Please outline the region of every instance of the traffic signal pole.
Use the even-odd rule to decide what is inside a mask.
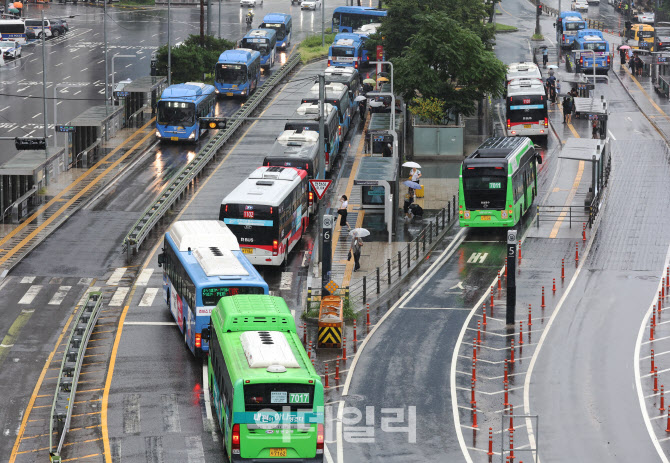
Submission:
[[[535,35],[539,35],[541,34],[540,27],[540,16],[542,13],[542,5],[538,0],[536,16],[536,22]]]

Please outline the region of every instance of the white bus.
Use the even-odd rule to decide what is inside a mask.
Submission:
[[[342,145],[351,125],[352,114],[351,101],[349,95],[348,87],[344,84],[340,83],[333,83],[325,85],[325,102],[332,104],[338,110],[339,126],[338,130],[340,138],[340,144]],[[301,103],[319,103],[319,84],[315,84],[308,93],[307,96],[303,97]]]
[[[337,111],[330,103],[324,103],[324,111],[326,118],[324,122],[325,131],[324,136],[324,148],[325,158],[324,163],[326,172],[331,172],[335,160],[340,152],[341,146],[339,132],[339,121]],[[319,103],[302,103],[285,124],[284,130],[299,133],[306,131],[314,131],[318,136],[319,130],[319,123],[318,119],[319,111]]]
[[[309,212],[308,197],[309,185],[306,171],[288,167],[264,166],[257,168],[254,172],[223,199],[220,208],[219,220],[223,221],[238,239],[242,251],[253,265],[277,265],[287,264],[289,253],[301,238],[309,224]]]
[[[547,97],[545,88],[543,83],[540,79],[530,78],[512,80],[507,87],[506,108],[506,123],[508,136],[537,136],[548,137],[548,120]]]
[[[21,44],[25,44],[27,40],[26,35],[26,26],[23,20],[17,19],[0,19],[0,34],[3,40],[10,40],[15,41]]]
[[[506,76],[506,85],[508,85],[511,80],[519,78],[532,78],[541,79],[542,77],[540,71],[538,67],[535,63],[531,62],[522,62],[520,63],[515,63],[509,64]]]

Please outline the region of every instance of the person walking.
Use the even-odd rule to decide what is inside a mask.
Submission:
[[[410,172],[410,180],[418,184],[420,183],[420,179],[422,175],[421,171],[416,168],[412,168]]]
[[[598,122],[594,120],[592,124],[592,139],[598,139],[600,130]]]
[[[547,84],[547,89],[548,97],[551,101],[553,103],[557,102],[556,101],[556,78],[554,75],[550,75],[546,80]]]
[[[622,66],[626,63],[627,59],[626,54],[627,56],[626,49],[619,48],[620,57],[621,65]]]
[[[340,199],[341,205],[340,203],[340,208],[338,210],[338,215],[340,215],[340,226],[343,227],[346,225],[349,229],[351,228],[347,221],[347,217],[348,211],[347,212],[348,204],[348,199],[346,195],[342,195]]]
[[[355,263],[354,268],[354,272],[360,270],[360,261],[361,251],[363,244],[362,238],[354,234],[351,244],[350,251],[353,255],[354,261]]]
[[[383,151],[383,157],[392,157],[392,147],[390,143],[388,143],[384,146]]]
[[[644,68],[644,64],[639,55],[637,55],[635,59],[635,67],[638,76],[642,76],[642,73]]]
[[[545,69],[548,63],[548,49],[545,47],[543,50],[543,66]]]
[[[636,71],[636,69],[635,71],[636,65],[636,59],[635,61],[636,56],[634,53],[630,58],[628,63],[629,67],[629,69],[634,76]]]

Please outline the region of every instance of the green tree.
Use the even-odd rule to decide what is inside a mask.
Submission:
[[[205,41],[202,48],[199,43],[200,39],[199,35],[190,35],[182,44],[177,47],[173,46],[171,59],[172,63],[172,83],[181,83],[189,81],[203,81],[203,74],[211,74],[220,55],[224,51],[234,47],[234,43],[224,39],[220,39],[210,36],[205,36]],[[167,44],[158,49],[158,62],[157,67],[159,75],[167,75]]]
[[[427,98],[431,97],[444,101],[445,108],[451,112],[468,116],[474,114],[477,102],[489,93],[495,98],[503,94],[506,67],[491,51],[486,49],[481,40],[474,32],[461,26],[458,21],[451,18],[444,11],[423,16],[419,26],[418,32],[410,38],[409,43],[398,58],[392,60],[395,67],[395,86],[408,102],[418,97]]]
[[[445,102],[433,97],[422,98],[422,96],[414,99],[412,103],[409,105],[409,109],[412,114],[419,116],[422,120],[427,121],[433,124],[440,124],[443,122],[446,113]]]

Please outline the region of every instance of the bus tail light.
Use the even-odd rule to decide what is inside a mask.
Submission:
[[[507,127],[508,129],[511,128],[511,123],[510,119],[507,119]]]
[[[565,34],[562,34],[562,42],[565,42]]]
[[[609,67],[610,63],[610,59],[611,59],[610,55],[607,55],[607,64]]]
[[[325,162],[328,167],[329,164],[329,154],[326,150],[325,155]]]
[[[195,336],[195,348],[200,349],[202,346],[202,336],[200,333],[196,333]]]
[[[327,66],[330,67],[331,66],[331,62],[330,58],[327,62]]]
[[[316,450],[316,454],[323,454],[324,450],[324,442],[325,438],[324,425],[322,424],[317,424],[317,435]]]
[[[277,240],[273,240],[272,250],[272,254],[273,256],[277,256],[278,254],[278,242]]]
[[[546,116],[544,119],[544,127],[547,128],[548,126],[548,119]]]
[[[233,454],[235,454],[239,455],[240,453],[240,425],[238,424],[234,424],[233,426],[231,439],[232,447],[231,449]]]
[[[341,125],[338,125],[338,135],[341,136],[342,134],[342,129]]]
[[[309,192],[309,197],[308,195],[309,201],[309,206],[311,207],[313,204],[314,193],[313,192]]]
[[[359,65],[359,63],[357,60],[354,65],[355,69],[358,69]]]
[[[583,66],[584,64],[584,58],[582,57],[580,57],[580,66]]]

